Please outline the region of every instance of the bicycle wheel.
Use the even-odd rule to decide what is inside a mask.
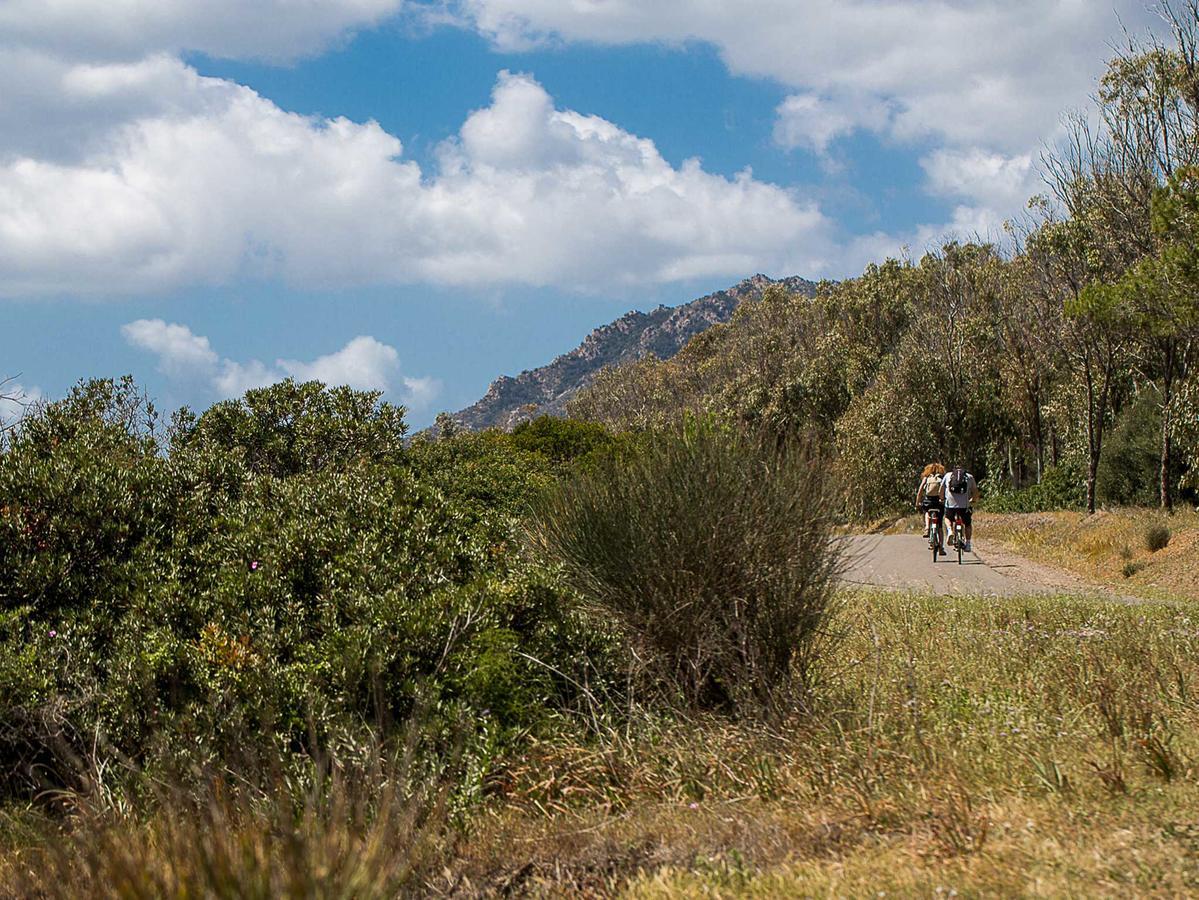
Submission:
[[[955,542],[957,553],[957,560],[959,565],[963,565],[963,532],[960,523],[955,523]]]

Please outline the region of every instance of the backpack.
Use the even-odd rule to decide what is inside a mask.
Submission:
[[[953,471],[948,485],[951,493],[960,494],[967,492],[969,486],[969,482],[966,472],[960,467],[956,467]]]
[[[925,478],[924,487],[924,492],[927,497],[939,498],[942,493],[942,480],[940,476],[933,474]]]

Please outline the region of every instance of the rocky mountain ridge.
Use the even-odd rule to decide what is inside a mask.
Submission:
[[[501,376],[492,383],[484,397],[471,406],[451,415],[459,427],[471,430],[494,428],[510,430],[520,423],[541,415],[564,415],[567,402],[605,367],[623,364],[652,355],[664,360],[672,357],[693,337],[715,324],[728,321],[741,302],[758,299],[769,286],[777,284],[794,293],[814,297],[817,284],[797,276],[775,280],[758,273],[732,287],[697,299],[676,307],[660,306],[648,313],[635,310],[591,332],[578,347],[558,357],[547,365],[512,376]]]

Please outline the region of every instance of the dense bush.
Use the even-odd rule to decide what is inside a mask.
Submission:
[[[449,494],[405,457],[402,413],[373,394],[285,382],[194,417],[177,416],[169,447],[159,447],[152,411],[130,383],[94,382],[28,419],[14,433],[0,463],[0,787],[30,791],[42,783],[75,783],[120,759],[144,766],[221,759],[249,742],[298,750],[331,743],[371,722],[386,736],[419,705],[447,724],[463,716],[496,735],[535,724],[553,707],[575,702],[583,682],[601,680],[611,649],[602,629],[585,626],[558,585],[509,551],[514,498],[483,495],[517,473],[517,493],[543,483],[523,457],[471,455],[477,485]]]
[[[1084,508],[1085,494],[1081,464],[1066,464],[1049,467],[1045,472],[1041,482],[1015,490],[1005,489],[1002,482],[986,482],[981,506],[991,512],[1033,512]]]
[[[540,454],[557,464],[573,462],[581,458],[610,449],[616,443],[615,438],[599,423],[543,416],[524,422],[512,430],[511,445],[522,451]]]
[[[1155,506],[1159,496],[1159,488],[1157,467],[1159,462],[1161,426],[1160,401],[1155,390],[1146,390],[1125,407],[1115,422],[1108,439],[1097,475],[1097,495],[1101,503],[1120,506]]]
[[[831,534],[826,469],[800,447],[767,448],[735,431],[692,420],[683,429],[650,435],[635,452],[613,457],[596,470],[575,475],[541,502],[528,533],[536,552],[561,562],[571,583],[600,615],[618,622],[640,649],[640,658],[687,703],[695,707],[744,713],[776,706],[805,675],[823,631],[838,560]]]

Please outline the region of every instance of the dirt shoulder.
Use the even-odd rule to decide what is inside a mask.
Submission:
[[[1093,515],[1067,511],[1026,514],[976,514],[979,554],[1003,566],[1005,557],[1025,561],[1026,576],[1051,585],[1082,584],[1148,599],[1199,600],[1199,513],[1186,509],[1168,517],[1157,510],[1121,509],[1100,511]],[[1157,531],[1159,539],[1163,531],[1169,540],[1164,548],[1153,549],[1152,532]]]

